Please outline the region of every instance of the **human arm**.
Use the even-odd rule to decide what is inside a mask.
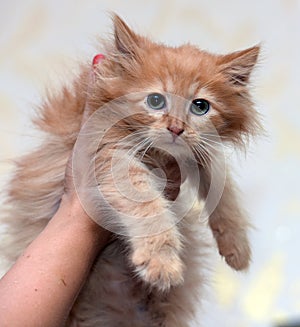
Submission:
[[[110,233],[99,226],[85,213],[73,184],[72,159],[71,155],[66,169],[65,186],[65,191],[58,210],[41,233],[27,248],[12,267],[0,281],[0,326],[19,327],[50,327],[63,326],[75,300],[88,275],[95,258],[107,243],[110,237]],[[89,109],[87,104],[83,114],[89,116]],[[89,86],[93,81],[93,75],[91,71]],[[86,188],[84,182],[80,187]]]
[[[21,327],[50,327],[63,326],[75,300],[87,276],[95,258],[108,241],[110,234],[99,226],[88,217],[82,208],[78,199],[75,195],[65,194],[57,212],[39,236],[32,242],[10,270],[0,281],[0,326]]]

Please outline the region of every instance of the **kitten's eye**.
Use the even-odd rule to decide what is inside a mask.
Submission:
[[[161,94],[157,93],[153,93],[153,94],[148,95],[147,99],[147,103],[150,108],[155,110],[159,110],[164,108],[166,104],[166,100],[164,96]]]
[[[210,107],[210,105],[208,101],[204,99],[194,99],[190,107],[190,111],[194,114],[200,116],[205,114],[209,111]]]

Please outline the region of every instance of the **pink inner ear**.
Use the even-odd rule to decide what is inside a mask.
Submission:
[[[99,54],[95,55],[92,62],[93,66],[95,66],[100,63],[104,58],[105,60],[105,56],[102,54]]]

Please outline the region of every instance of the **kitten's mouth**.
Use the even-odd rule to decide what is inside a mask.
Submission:
[[[172,155],[176,157],[178,155],[188,156],[191,152],[191,150],[189,146],[182,137],[179,137],[173,138],[169,136],[165,138],[160,140],[159,141],[157,145]]]
[[[169,133],[162,133],[159,137],[155,137],[152,144],[153,147],[172,153],[174,155],[179,154],[177,153],[185,154],[192,153],[191,148],[184,137],[180,135],[172,135],[174,134],[167,132]]]
[[[180,141],[178,141],[178,136],[173,134],[172,135],[172,142],[170,143],[174,144],[177,143],[175,144],[180,144]]]
[[[182,137],[174,134],[170,134],[171,137],[167,137],[169,138],[163,143],[170,145],[177,146],[187,146]]]
[[[169,145],[172,146],[179,147],[183,147],[184,145],[184,143],[174,140],[175,141],[167,142],[165,143]]]

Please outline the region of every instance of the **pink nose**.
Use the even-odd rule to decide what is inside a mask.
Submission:
[[[181,135],[184,131],[184,129],[176,126],[170,126],[167,128],[173,135],[177,135],[177,136]]]

